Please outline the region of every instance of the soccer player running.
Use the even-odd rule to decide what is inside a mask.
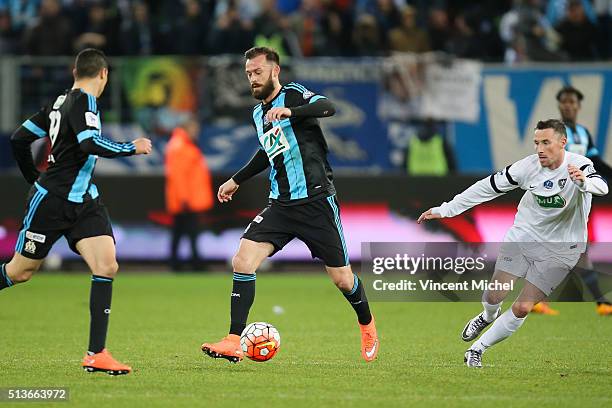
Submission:
[[[218,343],[203,343],[201,350],[213,358],[224,358],[235,363],[243,359],[243,352],[240,346],[240,336],[246,325],[248,314],[254,300],[255,292],[256,271],[263,260],[280,250],[295,237],[299,238],[308,246],[313,257],[323,260],[328,274],[355,310],[361,332],[361,356],[368,362],[375,359],[379,350],[379,341],[362,282],[352,271],[345,243],[330,165],[327,160],[328,148],[317,118],[332,116],[335,112],[333,104],[324,96],[313,93],[300,84],[293,82],[283,86],[279,81],[280,68],[278,52],[268,47],[255,47],[245,53],[247,75],[253,97],[261,102],[254,107],[252,115],[259,142],[259,148],[251,160],[218,189],[219,202],[229,202],[242,183],[271,166],[269,204],[253,219],[244,232],[237,252],[233,258],[233,289],[231,295],[231,323],[228,335]]]
[[[113,280],[118,270],[113,233],[108,213],[91,179],[98,157],[115,157],[150,153],[152,148],[151,141],[142,137],[129,143],[116,143],[100,135],[101,127],[100,113],[96,100],[103,92],[108,80],[108,63],[104,54],[97,49],[85,49],[77,55],[73,71],[74,81],[72,88],[61,95],[51,104],[43,108],[23,123],[10,137],[15,158],[24,177],[28,183],[33,184],[28,197],[26,212],[18,238],[14,255],[10,262],[1,265],[0,290],[28,281],[39,268],[53,245],[61,236],[65,236],[71,249],[82,256],[92,272],[90,299],[90,329],[88,350],[82,361],[82,367],[89,372],[100,371],[113,375],[127,374],[131,371],[130,367],[115,360],[105,348],[105,344],[110,311]],[[30,146],[33,141],[49,136],[52,148],[48,159],[49,166],[46,172],[39,174],[33,162]]]
[[[520,328],[534,304],[544,300],[564,279],[586,249],[587,231],[587,221],[591,206],[592,195],[604,195],[608,193],[607,183],[596,171],[591,160],[585,157],[565,150],[567,139],[565,125],[557,119],[537,122],[534,137],[535,153],[476,183],[441,206],[429,209],[419,217],[418,222],[445,217],[453,217],[479,204],[490,200],[518,187],[526,191],[519,204],[514,223],[506,234],[498,255],[492,282],[509,283],[519,278],[525,278],[525,285],[511,308],[501,315],[501,304],[510,291],[498,290],[487,290],[483,295],[483,311],[467,323],[462,333],[462,340],[467,341],[475,340],[489,324],[494,323],[465,353],[465,361],[468,367],[482,367],[482,354],[489,348],[503,340]]]

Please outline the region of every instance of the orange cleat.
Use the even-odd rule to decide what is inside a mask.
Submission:
[[[240,336],[233,334],[229,334],[220,341],[216,343],[206,343],[202,344],[201,349],[204,353],[213,358],[224,358],[231,362],[236,363],[240,362],[244,356],[240,343]]]
[[[366,362],[370,362],[376,359],[377,357],[380,345],[375,324],[373,315],[370,323],[366,325],[358,324],[361,332],[361,352],[362,356]]]
[[[612,304],[608,303],[601,303],[597,305],[596,310],[597,314],[601,315],[602,316],[607,316],[612,315]]]
[[[86,354],[83,359],[82,366],[87,372],[93,372],[100,371],[105,372],[110,375],[122,375],[130,373],[132,369],[131,367],[121,363],[114,359],[107,349],[103,349],[102,351],[93,355]]]
[[[540,302],[536,304],[535,304],[531,311],[533,313],[534,313],[553,316],[559,315],[559,311],[551,308],[547,302]]]

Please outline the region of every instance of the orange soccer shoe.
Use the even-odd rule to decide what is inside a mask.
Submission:
[[[236,363],[240,362],[244,356],[240,343],[240,336],[233,334],[229,334],[217,343],[206,343],[202,344],[201,349],[204,353],[213,358],[224,358],[231,362]]]
[[[597,314],[601,315],[602,316],[607,316],[612,315],[612,305],[609,303],[601,303],[597,305],[596,310]]]
[[[361,332],[361,352],[362,356],[366,362],[370,362],[376,359],[378,354],[379,348],[380,346],[375,323],[373,315],[370,323],[366,325],[358,324]]]
[[[82,366],[87,372],[93,372],[100,371],[105,372],[110,375],[122,375],[130,373],[132,369],[131,367],[121,363],[114,359],[107,349],[104,349],[100,352],[92,355],[86,354],[83,359]]]
[[[531,311],[532,313],[555,316],[559,315],[559,311],[551,308],[547,302],[540,302],[536,304],[535,304]]]

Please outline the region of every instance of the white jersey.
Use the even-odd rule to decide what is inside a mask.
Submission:
[[[591,160],[583,156],[570,152],[564,152],[564,162],[553,171],[540,165],[537,154],[531,155],[476,183],[449,201],[431,211],[445,217],[455,216],[478,204],[488,201],[516,188],[520,188],[526,191],[519,204],[513,225],[503,241],[517,242],[564,243],[555,245],[554,252],[585,252],[587,237],[587,223],[591,205],[592,194],[605,195],[609,191],[606,182],[596,171]],[[567,168],[570,163],[583,171],[586,177],[586,183],[576,183],[571,180]]]

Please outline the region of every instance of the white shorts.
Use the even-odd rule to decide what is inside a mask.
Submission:
[[[497,259],[495,269],[500,270],[521,278],[524,278],[543,292],[548,297],[575,266],[580,258],[581,253],[560,254],[552,251],[548,248],[536,242],[521,243],[511,242],[504,242],[501,246]]]

